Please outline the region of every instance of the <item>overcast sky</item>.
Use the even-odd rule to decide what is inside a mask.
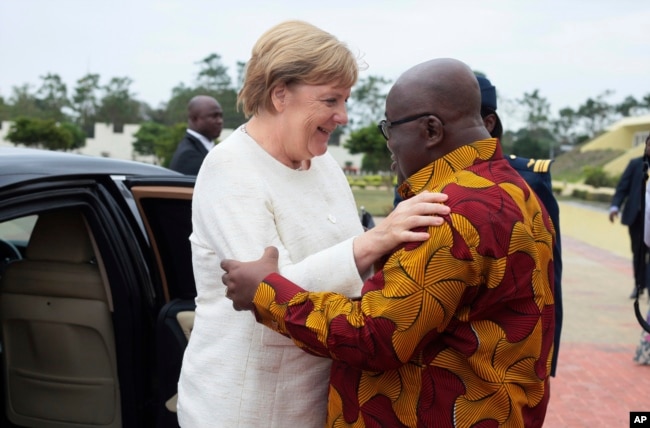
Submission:
[[[410,66],[437,57],[454,57],[483,72],[496,86],[501,99],[514,99],[536,89],[549,100],[554,111],[564,107],[576,108],[590,97],[595,97],[609,89],[616,92],[608,102],[618,102],[630,94],[638,98],[650,93],[650,1],[640,0],[483,0],[325,0],[316,2],[308,0],[128,0],[0,0],[0,96],[10,99],[13,87],[28,83],[38,88],[41,76],[49,72],[59,74],[67,84],[70,93],[78,79],[90,72],[100,74],[103,84],[113,77],[129,76],[134,82],[131,88],[138,98],[155,107],[170,98],[171,89],[180,83],[192,85],[199,69],[197,62],[212,53],[219,54],[235,79],[236,61],[246,61],[257,38],[271,26],[288,19],[303,19],[331,32],[361,55],[369,67],[360,76],[375,75],[393,79]]]

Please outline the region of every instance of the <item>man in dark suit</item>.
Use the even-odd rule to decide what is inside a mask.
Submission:
[[[209,150],[214,146],[214,141],[221,133],[223,125],[223,111],[217,100],[209,96],[201,95],[192,98],[188,104],[188,128],[184,137],[179,144],[172,158],[169,168],[187,175],[197,175],[200,167]]]
[[[508,159],[511,165],[528,184],[537,195],[547,211],[554,225],[556,236],[556,244],[553,250],[555,312],[555,324],[554,347],[551,375],[555,377],[563,316],[562,293],[561,279],[562,274],[561,242],[559,216],[559,206],[553,193],[550,169],[552,161],[548,159],[536,160],[510,155]],[[481,114],[484,124],[492,137],[502,139],[503,128],[500,119],[496,113],[497,107],[496,87],[485,77],[477,73],[477,78],[481,91]]]
[[[642,200],[645,196],[644,177],[644,157],[650,157],[650,134],[646,139],[644,156],[631,159],[621,177],[611,201],[609,215],[610,222],[614,222],[622,206],[621,223],[628,226],[632,249],[634,270],[635,286],[629,298],[637,298],[637,289],[641,295],[644,289],[647,289],[650,281],[650,274],[644,281],[643,274],[644,268],[647,273],[649,268],[645,255],[646,250],[643,243],[643,231],[644,213],[642,209]]]

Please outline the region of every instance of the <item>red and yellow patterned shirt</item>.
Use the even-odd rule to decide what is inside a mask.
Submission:
[[[553,226],[546,211],[521,177],[510,167],[495,139],[485,139],[457,149],[411,176],[399,190],[406,197],[426,190],[446,193],[451,211],[442,226],[429,228],[430,240],[404,245],[388,257],[381,271],[365,282],[360,302],[334,293],[310,293],[277,274],[270,274],[260,285],[254,299],[257,320],[287,336],[307,352],[333,359],[330,385],[327,427],[539,427],[543,423],[549,396],[548,382],[554,327],[553,270]]]

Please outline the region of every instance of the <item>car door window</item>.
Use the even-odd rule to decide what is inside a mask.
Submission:
[[[26,246],[37,218],[35,215],[31,215],[0,223],[0,277],[6,266],[13,261],[22,259],[25,253]]]
[[[189,238],[192,230],[191,219],[191,201],[193,189],[188,187],[160,186],[135,186],[131,189],[144,222],[153,249],[167,302],[176,298],[185,299],[193,299],[196,295],[195,281],[192,268],[191,249]]]

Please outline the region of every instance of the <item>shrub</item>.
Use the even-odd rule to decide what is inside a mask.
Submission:
[[[612,200],[612,195],[606,193],[596,192],[587,192],[584,198],[586,201],[590,201],[608,203]]]
[[[579,189],[574,189],[572,192],[572,197],[579,199],[585,199],[587,195],[587,190]]]
[[[381,186],[382,184],[382,180],[381,176],[377,175],[371,175],[365,177],[367,184],[373,186]]]
[[[607,174],[602,167],[598,167],[586,166],[583,170],[585,177],[585,184],[591,185],[595,188],[604,187],[612,187],[616,185],[615,179],[614,179]]]
[[[351,187],[365,188],[367,185],[367,183],[365,179],[361,179],[355,178],[351,179],[349,176],[348,180]]]
[[[364,188],[369,186],[378,188],[384,186],[391,187],[392,177],[387,175],[380,175],[372,175],[354,176],[348,175],[347,179],[350,186],[355,186]]]

